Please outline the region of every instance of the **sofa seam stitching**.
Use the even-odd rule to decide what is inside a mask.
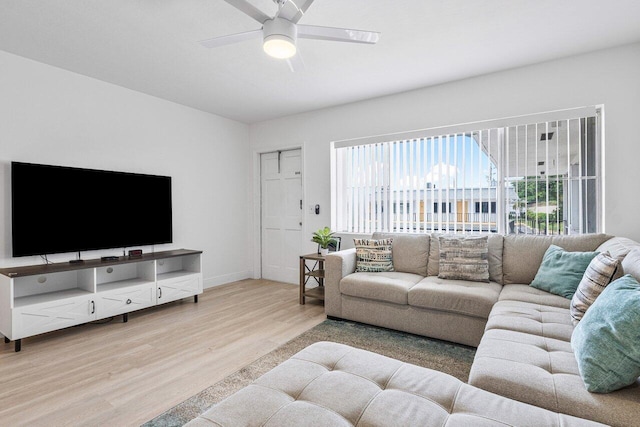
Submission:
[[[523,344],[531,346],[542,349],[543,348],[534,344],[524,343],[521,341],[515,339],[511,339],[492,337],[488,337],[487,340],[499,341],[507,343],[516,343]],[[546,341],[550,340],[554,340],[563,343],[570,343],[570,341],[565,341],[561,339],[549,337],[544,337],[540,336],[544,343],[545,348],[548,352],[552,352],[556,353],[560,352],[563,353],[567,353],[567,351],[561,350],[550,350],[548,349]],[[513,332],[519,332],[507,329],[490,329],[493,330],[503,330]],[[523,333],[524,334],[531,336],[531,335],[535,336],[536,335]]]
[[[205,414],[202,414],[197,417],[198,418],[204,420],[212,425],[220,427],[225,427],[224,424],[221,424],[217,422],[204,417]]]
[[[450,407],[447,411],[447,415],[444,420],[442,424],[442,427],[446,427],[453,413],[458,396],[461,389],[464,384],[464,383],[461,382],[458,386],[453,399],[452,400]]]
[[[361,412],[353,425],[357,426],[362,418],[367,409],[371,404],[375,398],[381,394],[383,390],[381,389],[376,393],[375,393],[363,408]]]
[[[296,402],[301,402],[321,408],[338,416],[343,419],[350,424],[350,421],[341,414],[330,408],[326,406],[307,400],[297,400],[287,403],[283,405],[270,416],[268,418],[261,426],[266,425],[269,421],[271,419],[279,412],[286,407]]]
[[[483,356],[481,355],[477,357],[478,359],[482,358],[499,360],[504,361],[506,361],[522,365],[524,365],[537,368],[542,370],[548,373],[553,376],[558,375],[552,373],[548,370],[544,368],[530,363],[517,360],[508,359],[503,357],[489,356]],[[566,375],[574,375],[576,374],[566,373]]]
[[[402,362],[398,367],[388,379],[385,383],[384,386],[383,390],[386,390],[389,384],[393,378],[394,378],[401,368],[405,366],[404,362],[403,364]]]
[[[452,415],[458,396],[464,384],[464,383],[461,382],[458,387],[455,394],[450,407],[448,410],[449,416]],[[448,416],[447,419],[449,418]]]
[[[332,371],[326,370],[328,371],[324,373],[315,377],[310,381],[297,393],[295,397],[291,396],[294,400],[295,401],[299,400],[300,397],[305,390],[314,382],[319,378],[327,373]],[[287,394],[289,397],[290,395],[286,393],[283,390],[283,393]]]
[[[247,387],[252,386],[259,387],[265,389],[274,391],[284,395],[291,399],[292,402],[298,400],[297,398],[292,396],[286,392],[278,388],[276,388],[260,384],[254,383],[250,383],[252,384],[247,385]],[[306,387],[307,386],[317,378],[318,377],[316,377],[305,386]]]
[[[293,402],[290,402],[286,403],[281,406],[268,417],[267,418],[261,425],[261,426],[265,426],[273,417],[285,407],[291,404]],[[295,402],[295,401],[296,400],[292,401]]]
[[[330,408],[312,401],[299,399],[299,397],[306,388],[314,381],[322,375],[320,375],[309,382],[295,398],[284,391],[279,389],[259,384],[253,383],[249,385],[251,385],[274,391],[284,395],[292,399],[292,400],[282,405],[261,424],[262,427],[267,424],[269,420],[275,416],[279,412],[284,408],[296,402],[302,402],[322,408],[337,415],[346,421],[351,422],[341,414]]]
[[[365,376],[352,372],[340,370],[335,369],[335,364],[331,370],[327,369],[328,371],[316,377],[306,385],[300,392],[297,396],[298,396],[314,381],[321,376],[326,374],[330,372],[339,372],[356,377],[362,379],[379,387],[380,389],[379,383],[374,380]],[[313,363],[323,367],[326,369],[326,366],[320,363],[312,361],[308,361],[303,359],[296,359],[299,360],[303,360],[309,363]],[[271,387],[263,386],[262,387],[269,388]]]
[[[555,403],[556,412],[559,411],[559,399],[556,384],[556,379],[553,370],[553,366],[551,358],[551,353],[548,346],[547,337],[544,331],[544,324],[542,321],[542,312],[540,309],[540,315],[542,332],[542,336],[548,361],[548,368],[547,370],[551,376],[551,382],[553,387],[553,391]]]
[[[476,413],[468,413],[470,416],[483,419],[492,421],[493,423],[497,423],[501,425],[513,427],[515,427],[518,425],[509,422],[501,421],[490,416]],[[445,421],[445,426],[448,421],[451,415],[453,415],[454,414],[450,414],[450,415]]]

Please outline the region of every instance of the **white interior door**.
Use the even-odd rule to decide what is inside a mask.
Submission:
[[[299,280],[299,257],[301,253],[302,223],[302,186],[301,149],[261,154],[261,211],[262,220],[261,241],[262,277],[266,279],[297,284]]]

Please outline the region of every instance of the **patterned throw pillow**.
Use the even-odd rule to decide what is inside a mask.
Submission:
[[[488,236],[469,236],[461,238],[459,237],[439,236],[440,256],[438,277],[444,279],[450,279],[465,280],[483,282],[489,282],[488,249]]]
[[[570,313],[575,325],[581,320],[587,310],[610,282],[614,279],[617,273],[620,269],[620,262],[610,256],[609,251],[598,255],[591,261],[586,270],[571,301],[570,309]]]
[[[356,272],[383,272],[394,271],[392,259],[392,238],[378,240],[368,239],[354,239],[354,243],[356,250]]]

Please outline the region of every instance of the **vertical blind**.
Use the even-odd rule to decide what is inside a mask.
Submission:
[[[371,233],[375,231],[394,232],[486,232],[544,234],[568,234],[595,232],[600,229],[600,129],[598,114],[594,107],[588,116],[578,117],[563,111],[555,121],[551,113],[521,119],[523,124],[511,121],[505,125],[489,127],[487,121],[474,128],[469,125],[460,126],[460,133],[453,127],[442,133],[435,130],[407,133],[411,137],[385,141],[380,137],[366,143],[346,142],[334,145],[333,167],[333,211],[332,226],[337,232]]]

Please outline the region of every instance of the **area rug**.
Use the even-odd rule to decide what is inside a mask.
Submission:
[[[197,416],[214,404],[244,387],[268,371],[309,345],[321,341],[332,341],[371,351],[406,362],[444,372],[467,382],[471,366],[475,352],[474,348],[378,327],[347,321],[326,320],[252,363],[174,407],[143,425],[143,427],[168,427],[181,426]]]

